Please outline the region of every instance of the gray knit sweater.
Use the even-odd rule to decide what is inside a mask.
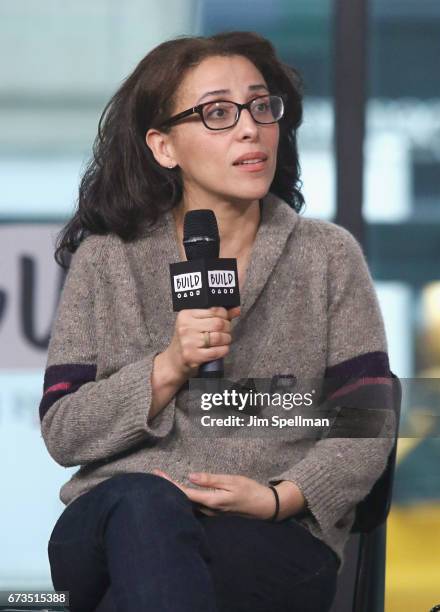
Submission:
[[[330,546],[343,561],[343,549],[353,521],[355,504],[364,498],[384,469],[393,442],[391,434],[375,438],[330,437],[316,440],[298,435],[263,438],[228,435],[193,438],[191,431],[193,424],[186,408],[189,392],[185,384],[148,426],[147,421],[151,399],[151,373],[154,356],[170,345],[177,313],[173,312],[168,264],[180,260],[173,215],[167,212],[137,240],[125,243],[115,235],[86,237],[74,255],[60,299],[50,341],[40,411],[42,437],[52,458],[62,466],[80,466],[77,472],[61,487],[60,498],[66,505],[108,477],[124,472],[149,472],[158,467],[185,485],[192,486],[187,477],[192,470],[243,475],[265,484],[289,479],[298,485],[306,499],[309,510],[295,519]],[[236,381],[252,377],[267,378],[287,374],[302,379],[332,378],[339,381],[338,399],[349,397],[356,389],[374,386],[381,391],[378,401],[390,402],[387,346],[383,322],[372,280],[360,245],[348,231],[332,222],[302,217],[280,199],[269,193],[263,200],[262,215],[241,294],[241,315],[233,320],[231,349],[225,361],[225,378]]]

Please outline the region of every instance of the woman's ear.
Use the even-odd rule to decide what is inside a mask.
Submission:
[[[156,161],[162,166],[168,168],[173,168],[177,165],[172,154],[172,147],[168,135],[154,128],[150,128],[147,132],[145,138],[146,144],[151,150]]]

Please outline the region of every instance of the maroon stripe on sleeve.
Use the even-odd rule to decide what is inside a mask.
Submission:
[[[326,369],[324,377],[324,397],[328,399],[332,397],[341,397],[344,393],[348,393],[355,390],[361,386],[372,384],[388,384],[388,381],[391,377],[388,354],[382,351],[375,351],[362,354],[334,365]]]
[[[328,409],[336,409],[339,415],[332,429],[332,436],[339,437],[373,437],[372,433],[380,430],[386,416],[386,411],[392,409],[392,397],[393,381],[389,366],[388,354],[379,350],[362,354],[327,368],[325,373],[322,398]]]
[[[327,399],[332,400],[337,399],[345,395],[353,392],[359,390],[362,386],[367,385],[385,385],[392,386],[392,379],[384,377],[364,377],[354,382],[346,384],[331,394],[329,395]]]
[[[42,421],[49,408],[60,398],[77,390],[84,384],[88,382],[95,381],[97,368],[96,364],[61,364],[50,366],[45,372],[43,388],[43,396],[39,408],[40,421]]]

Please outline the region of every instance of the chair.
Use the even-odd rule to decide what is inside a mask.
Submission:
[[[356,507],[355,519],[351,530],[351,534],[345,550],[345,562],[338,579],[338,586],[331,612],[383,612],[385,595],[386,522],[391,505],[395,466],[402,396],[402,388],[399,378],[391,371],[393,383],[393,406],[396,418],[396,427],[394,444],[388,459],[386,468],[369,493]]]
[[[339,575],[336,595],[330,612],[384,612],[385,584],[386,529],[386,522],[391,505],[402,395],[402,390],[399,378],[391,372],[393,383],[393,406],[396,417],[396,428],[394,444],[387,461],[387,466],[368,494],[357,506],[350,537],[345,550],[345,563]],[[94,612],[116,612],[109,588]],[[4,607],[0,605],[0,612],[24,612],[32,608]],[[49,607],[46,612],[68,612],[65,608]]]

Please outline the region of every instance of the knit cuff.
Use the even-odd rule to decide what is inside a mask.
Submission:
[[[288,470],[268,481],[273,485],[281,480],[290,480],[300,489],[305,499],[308,511],[311,513],[319,525],[323,532],[332,527],[336,522],[346,511],[346,498],[338,485],[332,481],[331,476],[323,466],[305,458]]]
[[[280,480],[291,480],[298,486],[307,502],[308,508],[323,532],[332,528],[367,495],[386,467],[387,459],[393,444],[393,439],[387,438],[346,440],[335,438],[331,440],[324,440],[318,448],[314,448],[309,454],[295,465],[269,480],[270,484]]]
[[[126,428],[124,428],[129,436],[144,432],[150,440],[156,440],[166,437],[172,430],[175,416],[177,392],[171,399],[154,417],[149,425],[148,420],[151,414],[152,392],[151,378],[154,359],[160,351],[150,353],[142,359],[126,367],[126,372],[122,373],[125,368],[120,371],[121,379],[121,384],[125,386],[127,392],[123,395],[122,409],[127,411]]]
[[[306,500],[307,508],[321,527],[322,531],[325,531],[333,526],[341,516],[343,516],[347,510],[347,501],[346,496],[341,488],[340,483],[335,482],[325,467],[312,460],[305,458],[293,467],[276,478],[286,480],[292,480],[300,490]],[[272,484],[274,479],[269,480]]]

